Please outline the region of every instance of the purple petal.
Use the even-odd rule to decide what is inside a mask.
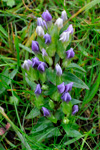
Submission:
[[[37,68],[40,62],[38,58],[36,57],[34,58],[32,58],[32,67],[34,67],[35,68],[36,66]]]
[[[73,34],[74,30],[72,24],[70,24],[68,28],[66,29],[68,30],[64,30],[71,33],[69,34]]]
[[[68,83],[70,84],[65,85],[65,92],[68,92],[72,90],[73,82]]]
[[[75,54],[75,51],[74,53],[73,48],[71,48],[66,52],[67,56],[67,59],[73,58]]]
[[[73,115],[78,112],[78,105],[74,105],[72,109],[72,113]]]
[[[52,17],[48,10],[47,9],[44,13],[43,11],[42,18],[47,22],[52,20]]]
[[[69,102],[71,99],[71,97],[69,93],[67,92],[68,93],[64,93],[61,97],[62,100],[66,102]]]
[[[47,32],[44,36],[45,42],[47,44],[51,43],[51,37]]]
[[[42,107],[42,109],[44,116],[50,116],[50,113],[48,109],[44,107]]]
[[[36,96],[37,95],[40,95],[41,93],[41,88],[40,84],[37,84],[35,91]]]
[[[65,89],[64,81],[63,83],[57,86],[59,93],[63,93]]]
[[[47,64],[43,62],[40,62],[37,69],[41,72],[45,72],[45,68],[47,67]]]
[[[39,51],[39,45],[37,41],[32,41],[32,50],[34,53],[38,53]]]

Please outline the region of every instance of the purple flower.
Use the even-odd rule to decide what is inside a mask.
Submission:
[[[65,89],[65,87],[64,82],[62,83],[61,84],[57,86],[59,93],[63,93]]]
[[[43,20],[41,17],[38,17],[37,20],[37,25],[40,26],[44,27]]]
[[[63,11],[62,12],[61,17],[63,20],[63,22],[67,20],[67,14],[65,10]]]
[[[38,17],[37,20],[37,25],[40,26],[44,27],[45,26],[47,30],[47,25],[45,21],[40,17]]]
[[[28,59],[27,62],[30,67],[32,65],[32,61]]]
[[[56,70],[57,75],[60,76],[62,75],[62,70],[59,64],[56,64],[55,68]]]
[[[38,58],[37,57],[33,57],[35,58],[32,58],[32,67],[34,68],[38,67],[38,66],[40,62]]]
[[[69,102],[71,99],[71,97],[69,93],[67,92],[68,93],[65,92],[61,97],[62,100],[66,102]]]
[[[45,72],[45,68],[47,67],[47,64],[43,62],[40,62],[37,69],[41,72]]]
[[[43,23],[47,30],[47,26],[46,21],[43,20]]]
[[[29,70],[30,66],[32,65],[32,61],[28,59],[27,61],[26,59],[22,65],[22,68],[28,70]]]
[[[47,22],[52,20],[52,17],[48,10],[47,9],[44,13],[43,11],[42,18]]]
[[[42,56],[45,57],[43,56],[48,56],[48,54],[47,54],[45,49],[43,47],[42,52]]]
[[[41,93],[41,88],[40,84],[37,84],[35,91],[36,96],[37,95],[40,95]]]
[[[68,92],[72,90],[73,82],[68,83],[70,84],[65,85],[65,92]]]
[[[44,36],[45,42],[46,44],[51,43],[51,37],[47,32]]]
[[[67,32],[65,31],[69,32],[71,34],[73,34],[74,30],[72,24],[70,24],[67,29],[67,30],[64,31]]]
[[[40,52],[39,47],[39,45],[37,41],[32,41],[32,50],[35,54],[36,53]]]
[[[78,112],[78,105],[74,105],[72,109],[72,115],[73,115]]]
[[[44,107],[42,107],[42,109],[44,116],[50,116],[50,113],[48,109]]]
[[[73,58],[75,54],[73,50],[73,48],[70,48],[67,52],[66,50],[67,58],[68,59]]]

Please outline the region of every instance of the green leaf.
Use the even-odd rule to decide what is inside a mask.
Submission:
[[[37,143],[37,141],[40,142],[45,139],[49,139],[48,138],[57,136],[57,137],[61,135],[58,128],[56,127],[52,127],[48,129],[47,129],[41,133],[40,133],[37,135],[31,135],[31,140],[32,138],[34,142],[34,139]]]
[[[32,119],[38,116],[39,114],[40,116],[40,112],[37,108],[33,108],[30,112],[26,117],[26,119]]]
[[[100,0],[94,0],[84,6],[82,9],[86,11],[90,9],[95,6],[95,5],[100,3]]]
[[[7,150],[2,146],[4,145],[0,144],[0,150]]]
[[[34,102],[36,107],[39,109],[41,109],[41,108],[44,103],[44,99],[42,95],[37,96],[35,98],[35,102]]]
[[[10,103],[14,105],[14,104],[17,105],[18,105],[19,101],[17,97],[14,96],[10,96]]]
[[[61,41],[60,40],[57,44],[57,53],[59,56],[59,57],[63,59],[65,56],[65,50]]]
[[[50,117],[48,117],[49,120],[54,123],[57,123],[57,119],[54,115],[50,115]]]
[[[54,71],[50,68],[46,70],[47,78],[49,81],[50,81],[54,84],[56,84],[56,72]]]
[[[36,86],[36,83],[32,81],[28,80],[30,79],[26,77],[25,79],[27,83],[32,89],[33,90],[35,90]]]
[[[54,56],[56,51],[56,47],[55,44],[51,43],[46,49],[46,51],[50,57],[53,57]]]
[[[26,46],[25,46],[20,43],[19,42],[19,47],[20,47],[30,53],[34,54],[34,53],[31,49]]]
[[[72,105],[78,104],[83,102],[79,101],[81,100],[73,99],[72,97],[71,101]]]
[[[38,137],[38,142],[39,142],[45,138],[47,138],[45,139],[55,136],[53,137],[57,136],[57,137],[61,135],[58,128],[57,127],[53,127],[48,129],[41,135],[40,133]]]
[[[15,42],[15,46],[17,53],[17,65],[19,68],[20,64],[20,54],[19,56],[20,52],[19,45],[19,41],[17,35],[15,37],[14,44]]]
[[[38,35],[37,40],[39,44],[40,49],[44,48],[45,50],[46,48],[45,40],[41,37],[40,38]]]
[[[73,74],[71,73],[69,73],[65,71],[62,76],[62,78],[66,85],[67,84],[70,82],[73,82],[74,83],[73,86],[74,87],[86,89],[89,89],[87,85],[79,78]]]
[[[88,93],[83,101],[83,105],[84,105],[90,102],[93,98],[97,92],[100,84],[100,72],[96,81],[91,88],[91,89]]]
[[[0,86],[0,94],[2,94],[6,89],[11,82],[11,81],[15,76],[17,72],[17,69],[13,70],[10,74],[9,71],[9,70],[7,67],[0,75],[0,81],[1,79]]]
[[[84,72],[86,72],[83,68],[78,65],[74,63],[72,63],[67,67],[70,68],[76,68]]]
[[[68,117],[72,111],[72,105],[71,101],[67,103],[66,102],[62,102],[62,105],[61,103],[63,113],[67,115]]]
[[[63,127],[68,137],[78,137],[82,135],[80,132],[72,128],[70,124],[66,125],[67,124],[63,124]]]
[[[36,133],[40,132],[46,129],[47,128],[54,126],[53,125],[50,120],[46,119],[45,117],[41,117],[38,121],[36,125],[32,128],[31,134],[35,134],[36,136]]]
[[[8,39],[8,34],[4,28],[3,29],[2,25],[0,25],[0,32],[3,33]]]
[[[85,136],[85,134],[83,135],[81,135],[72,139],[67,141],[67,142],[64,143],[64,145],[68,145],[73,143],[80,139],[81,138]]]
[[[49,90],[45,91],[44,94],[47,95],[52,95],[57,89],[57,87],[55,85],[51,84],[49,86]]]

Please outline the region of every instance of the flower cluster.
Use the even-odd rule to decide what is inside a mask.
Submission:
[[[73,84],[73,82],[69,82],[71,83],[65,85],[63,81],[63,73],[66,68],[65,66],[71,61],[75,54],[73,48],[67,49],[67,47],[69,44],[71,39],[74,32],[74,30],[72,24],[68,25],[67,29],[63,31],[63,30],[61,30],[63,28],[63,24],[67,19],[67,15],[66,10],[62,11],[61,17],[56,20],[55,23],[53,23],[51,14],[50,14],[48,10],[47,9],[44,13],[43,11],[42,17],[37,18],[37,22],[36,33],[37,34],[36,39],[32,41],[32,50],[34,54],[34,58],[30,60],[25,60],[22,66],[29,74],[29,72],[33,73],[30,70],[34,69],[33,76],[37,71],[36,77],[38,77],[34,79],[34,83],[36,84],[36,87],[34,92],[36,97],[35,100],[38,108],[42,110],[44,116],[53,117],[52,121],[54,118],[52,111],[56,108],[54,104],[56,100],[57,101],[56,103],[67,103],[71,102],[71,97],[69,92],[71,92]],[[49,93],[49,84],[52,88],[52,85],[56,87],[57,89],[54,93],[48,94],[45,95],[46,92]],[[78,113],[78,105],[73,105],[72,108],[71,114],[74,115],[77,111]],[[50,99],[49,103],[45,102],[45,97],[51,98]],[[55,77],[51,82],[51,77],[52,75],[56,76],[56,80]],[[50,76],[49,72],[50,70],[51,74]],[[44,91],[44,87],[46,87],[45,89]],[[56,97],[55,99],[55,95],[57,95]],[[42,98],[39,97],[42,96]],[[38,100],[42,99],[41,100],[41,101]]]
[[[64,82],[57,86],[59,93],[62,94],[61,99],[64,101],[68,103],[69,101],[71,101],[71,97],[69,93],[72,90],[73,82],[70,82],[69,84],[64,85]],[[74,115],[76,112],[78,112],[78,105],[75,105],[73,106],[73,111],[72,111],[72,114]],[[63,93],[63,94],[62,93]]]

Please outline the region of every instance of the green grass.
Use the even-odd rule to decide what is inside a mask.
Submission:
[[[15,0],[16,4],[12,7],[7,6],[6,2],[2,0],[0,2],[0,104],[4,109],[7,116],[0,114],[0,123],[5,125],[9,121],[12,126],[8,134],[13,133],[14,139],[8,135],[0,136],[0,147],[2,150],[9,149],[9,150],[16,149],[14,150],[21,149],[33,149],[40,150],[45,149],[49,150],[53,149],[55,150],[60,149],[87,150],[85,149],[94,150],[99,150],[100,144],[100,139],[99,141],[100,133],[100,71],[100,10],[100,4],[99,0],[89,1],[91,0],[82,0],[66,1],[66,5],[64,7],[64,1],[51,0],[47,1],[42,0],[40,1],[25,0],[21,1]],[[89,90],[74,88],[74,98],[83,101],[79,105],[80,109],[76,117],[76,120],[79,126],[79,131],[82,131],[83,135],[72,139],[66,136],[59,142],[59,137],[54,136],[54,139],[48,139],[44,141],[41,133],[41,140],[36,144],[34,137],[29,134],[33,129],[39,118],[27,119],[25,118],[29,113],[32,109],[34,105],[33,100],[34,94],[30,87],[26,85],[25,79],[21,70],[21,65],[25,59],[32,58],[33,54],[31,50],[31,41],[34,39],[35,35],[34,33],[36,25],[36,20],[34,16],[39,17],[46,8],[48,9],[54,18],[54,22],[61,14],[61,10],[65,9],[68,15],[69,23],[74,25],[75,30],[75,34],[71,46],[73,46],[76,54],[74,62],[75,62],[87,72],[82,72],[74,69],[73,72],[84,81],[89,88]],[[49,131],[44,134],[48,135]],[[29,2],[31,2],[30,8],[29,6]],[[10,100],[12,96],[12,101]]]

